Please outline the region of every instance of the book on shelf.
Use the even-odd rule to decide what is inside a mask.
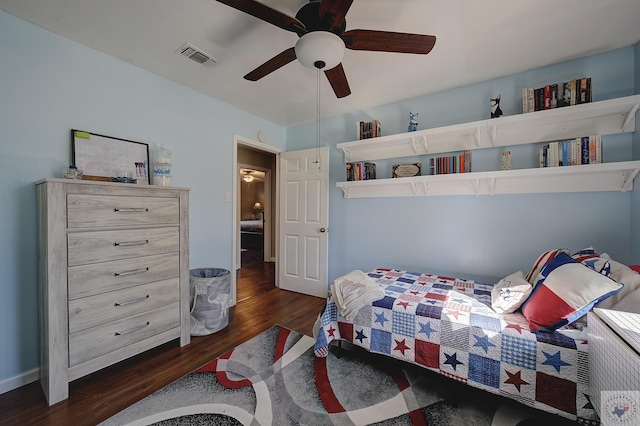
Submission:
[[[433,175],[459,173],[466,173],[471,172],[471,151],[466,149],[463,153],[455,155],[447,156],[434,157],[430,159],[430,168],[429,173]]]
[[[356,140],[360,140],[372,138],[381,136],[381,123],[377,120],[373,120],[369,122],[360,121],[356,123]]]
[[[551,84],[550,87],[550,109],[557,108],[558,102],[557,103],[558,97],[558,84]]]
[[[579,137],[574,139],[550,142],[543,145],[539,150],[539,167],[547,167],[568,166],[601,163],[603,162],[602,145],[601,135],[590,135],[592,136]]]
[[[551,92],[550,85],[545,85],[543,90],[543,97],[544,101],[543,102],[543,108],[546,109],[550,109],[551,107]]]
[[[368,162],[351,162],[346,164],[346,175],[347,181],[358,181],[363,180],[376,179],[376,164]]]
[[[526,88],[522,90],[522,105],[523,113],[533,112],[547,109],[551,109],[592,102],[592,85],[590,77],[584,77],[563,82],[560,82],[546,85],[539,88]]]

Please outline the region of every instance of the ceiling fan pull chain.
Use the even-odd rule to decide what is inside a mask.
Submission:
[[[319,150],[320,144],[320,127],[319,123],[320,119],[320,77],[321,67],[316,68],[317,92],[316,101],[317,99],[316,106],[316,160],[315,162],[318,166],[318,173],[321,169],[320,160]]]

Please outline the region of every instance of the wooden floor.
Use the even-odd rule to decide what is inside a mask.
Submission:
[[[263,252],[256,250],[248,250],[241,253],[241,268],[237,271],[236,280],[236,301],[239,302],[248,298],[258,295],[274,288],[275,284],[275,262],[263,262]]]
[[[273,287],[273,264],[265,265],[262,271],[242,268],[237,272],[238,286],[238,303],[229,310],[230,320],[226,328],[208,336],[192,337],[190,345],[180,348],[177,340],[161,346],[70,383],[70,398],[52,406],[48,406],[38,381],[0,395],[0,425],[69,425],[76,426],[97,424],[158,389],[170,383],[254,336],[278,324],[308,335],[312,335],[312,326],[324,303],[324,299],[281,290]]]

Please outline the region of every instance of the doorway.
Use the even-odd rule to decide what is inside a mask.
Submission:
[[[233,192],[234,222],[233,261],[236,270],[232,277],[232,292],[233,304],[258,295],[276,286],[276,262],[277,192],[277,160],[280,149],[235,135],[234,140],[234,179]]]

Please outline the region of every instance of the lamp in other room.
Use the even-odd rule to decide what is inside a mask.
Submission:
[[[260,202],[255,202],[253,206],[254,213],[253,216],[255,219],[256,215],[263,220],[265,219],[262,216],[262,206]]]
[[[255,179],[253,175],[249,172],[246,172],[242,178],[242,180],[248,183],[250,183]]]

